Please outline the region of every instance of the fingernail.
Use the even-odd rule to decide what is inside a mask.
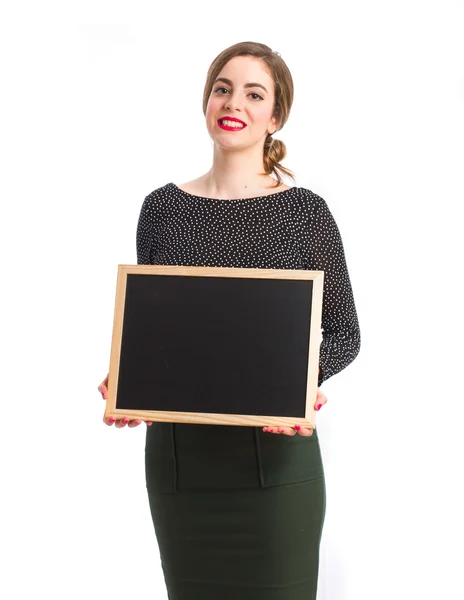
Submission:
[[[115,421],[115,419],[111,417],[110,419],[109,417],[109,422],[112,423],[116,422]]]
[[[318,404],[316,407],[316,410],[319,411],[322,406],[322,404]]]
[[[284,432],[284,429],[281,428],[280,430],[279,428],[279,432],[282,433]]]
[[[273,429],[271,428],[268,429],[269,432],[273,432]]]
[[[124,418],[122,419],[122,423],[127,424],[128,423],[128,419]]]
[[[295,428],[298,432],[301,428],[301,426],[297,425],[295,425]]]
[[[104,393],[101,393],[103,399],[105,399]]]

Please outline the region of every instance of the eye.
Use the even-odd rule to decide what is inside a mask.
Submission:
[[[264,100],[262,99],[264,98],[257,93],[253,92],[248,95],[253,96],[254,96],[253,100]],[[222,94],[222,90],[227,93],[229,93],[229,91],[227,88],[220,86],[222,87],[217,87],[214,91]]]

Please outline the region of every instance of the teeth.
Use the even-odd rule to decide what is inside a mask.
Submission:
[[[232,121],[226,120],[222,120],[221,122],[222,124],[227,126],[239,128],[243,128],[243,125],[239,123]]]

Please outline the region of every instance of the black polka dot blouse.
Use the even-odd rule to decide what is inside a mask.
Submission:
[[[201,197],[185,192],[172,182],[149,193],[143,202],[138,220],[136,240],[138,264],[148,264],[276,269],[324,270],[324,287],[322,317],[322,341],[320,347],[320,372],[318,385],[346,367],[355,359],[360,349],[360,329],[342,241],[338,227],[324,199],[308,189],[296,186],[270,195],[243,199],[224,200]]]

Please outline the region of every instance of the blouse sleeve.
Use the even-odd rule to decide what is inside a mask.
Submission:
[[[155,217],[154,208],[151,196],[149,194],[145,199],[142,205],[138,220],[136,238],[137,264],[152,264],[152,248],[154,233]]]
[[[360,329],[342,241],[339,229],[324,199],[313,193],[316,201],[309,225],[309,229],[304,237],[305,268],[312,270],[324,270],[324,280],[322,318],[322,341],[320,346],[319,359],[320,374],[318,380],[318,387],[324,381],[347,367],[356,357],[360,350]]]

